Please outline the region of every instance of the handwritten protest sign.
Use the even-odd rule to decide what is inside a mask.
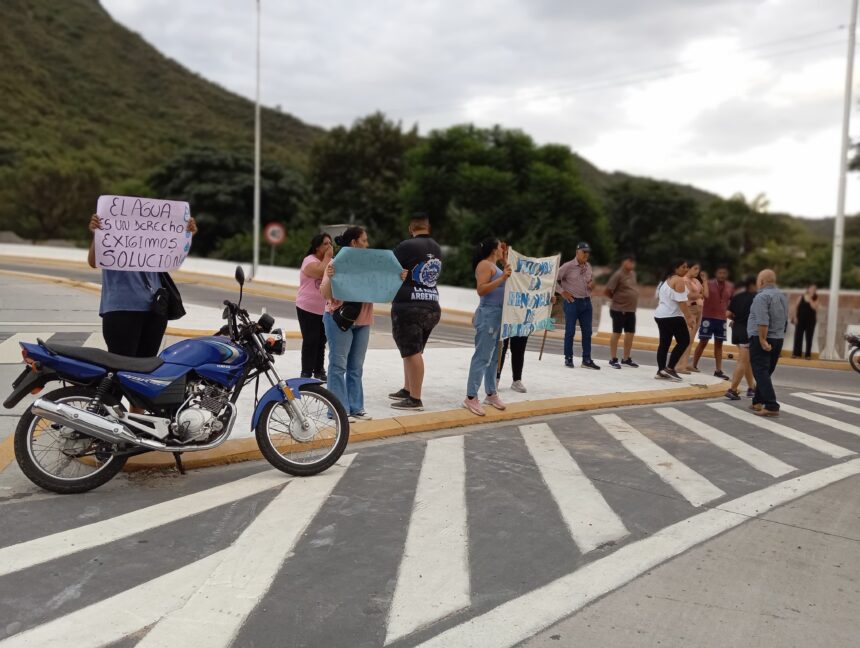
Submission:
[[[553,330],[552,303],[560,261],[560,255],[542,258],[534,258],[522,256],[513,249],[509,249],[507,262],[511,265],[512,273],[505,286],[505,290],[502,317],[501,338],[528,336],[538,330]]]
[[[187,255],[191,245],[192,235],[187,226],[191,217],[189,204],[185,202],[121,196],[103,195],[98,198],[97,213],[100,220],[100,228],[95,234],[96,266],[105,270],[167,272],[180,267]]]
[[[332,279],[332,294],[337,300],[371,303],[390,303],[402,285],[400,275],[403,269],[391,250],[376,250],[346,247],[340,250],[333,260],[336,272]]]

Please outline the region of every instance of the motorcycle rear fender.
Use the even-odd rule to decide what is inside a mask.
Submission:
[[[258,403],[253,415],[252,420],[251,429],[255,430],[264,409],[270,402],[280,402],[286,399],[279,386],[275,385],[266,391]],[[311,378],[293,378],[286,381],[296,398],[300,398],[300,386],[307,384],[321,384],[321,381]]]
[[[4,401],[3,406],[8,409],[14,408],[24,397],[35,389],[42,388],[49,382],[60,379],[57,373],[49,369],[43,369],[37,372],[27,367],[25,370],[13,384],[13,390],[9,397]]]
[[[48,352],[45,348],[38,344],[28,343],[20,343],[21,347],[26,351],[29,358],[40,363],[41,367],[50,369],[73,382],[86,384],[104,376],[108,372],[105,368],[95,365]]]

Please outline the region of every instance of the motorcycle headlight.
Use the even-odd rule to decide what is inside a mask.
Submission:
[[[282,355],[286,349],[286,341],[282,329],[273,329],[266,338],[265,348],[268,353],[275,355]]]

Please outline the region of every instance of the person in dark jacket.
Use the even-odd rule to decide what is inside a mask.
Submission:
[[[795,325],[795,331],[792,358],[799,358],[803,355],[807,360],[811,359],[811,352],[814,333],[817,322],[817,312],[819,305],[819,299],[817,293],[817,287],[814,283],[807,287],[797,304],[794,317],[792,321]],[[805,340],[805,354],[802,352]]]

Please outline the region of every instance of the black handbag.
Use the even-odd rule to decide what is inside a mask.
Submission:
[[[166,316],[168,320],[178,320],[186,314],[183,304],[180,292],[169,274],[170,273],[160,273],[162,288],[166,294]]]
[[[351,328],[360,314],[363,304],[360,302],[345,302],[332,312],[332,317],[336,325],[344,332]]]

